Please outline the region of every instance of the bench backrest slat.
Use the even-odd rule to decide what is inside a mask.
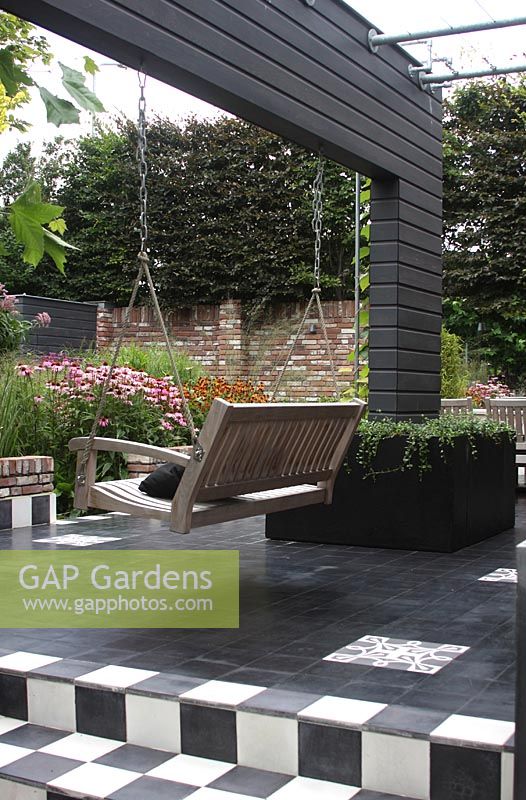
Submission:
[[[517,435],[517,442],[526,442],[526,397],[500,397],[498,398],[487,398],[485,402],[488,415],[494,420],[505,423],[516,431]]]

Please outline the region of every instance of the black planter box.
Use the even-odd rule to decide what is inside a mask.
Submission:
[[[348,454],[347,461],[337,477],[332,505],[321,505],[271,514],[266,518],[266,536],[270,539],[299,541],[427,551],[452,552],[485,539],[513,527],[515,518],[515,487],[516,483],[515,444],[511,442],[498,442],[478,436],[476,445],[477,455],[473,457],[467,438],[459,436],[444,462],[439,449],[438,440],[432,440],[430,450],[431,469],[420,478],[416,470],[388,473],[363,479],[363,469],[355,460],[360,435],[356,435]],[[376,471],[388,470],[401,463],[405,443],[401,436],[381,441],[375,461]]]

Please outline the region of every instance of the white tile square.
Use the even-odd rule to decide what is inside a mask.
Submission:
[[[54,523],[58,526],[62,526],[73,525],[77,524],[77,520],[58,520]]]
[[[349,800],[354,797],[361,790],[356,787],[345,786],[341,784],[323,781],[304,777],[296,777],[291,781],[276,792],[269,796],[268,800]]]
[[[90,795],[101,797],[105,797],[110,794],[117,791],[140,777],[141,773],[100,764],[86,763],[49,782],[48,786],[62,790],[80,793],[84,796],[87,789]]]
[[[430,733],[433,739],[462,742],[467,742],[475,744],[504,745],[514,733],[516,727],[513,722],[453,714],[449,717]]]
[[[55,524],[57,520],[56,505],[57,496],[52,492],[49,496],[49,524]]]
[[[46,790],[18,783],[14,783],[10,780],[0,779],[0,797],[4,800],[46,800],[47,796]]]
[[[16,761],[34,752],[33,750],[4,743],[0,743],[0,767],[3,767]]]
[[[362,785],[364,789],[428,800],[430,793],[430,742],[423,740],[364,731],[362,735]]]
[[[111,665],[109,665],[80,676],[74,681],[80,685],[84,684],[114,688],[127,688],[139,682],[155,676],[160,673],[154,671]]]
[[[501,800],[513,800],[514,770],[514,754],[507,752],[503,752],[501,755]]]
[[[86,515],[88,516],[83,516],[79,518],[79,521],[82,522],[89,521],[93,521],[108,520],[108,515]]]
[[[180,698],[189,699],[193,699],[212,704],[235,707],[262,692],[265,691],[265,687],[223,681],[211,680],[182,694]]]
[[[236,713],[238,761],[240,765],[292,775],[298,775],[298,720],[239,711]]]
[[[517,568],[498,568],[492,572],[481,577],[477,580],[487,582],[503,582],[516,584],[518,579],[517,574]]]
[[[178,701],[127,694],[126,700],[127,737],[130,743],[175,753],[180,753],[181,749],[180,719],[180,706]]]
[[[92,546],[98,544],[102,544],[106,542],[119,541],[123,537],[113,537],[76,534],[66,534],[37,539],[33,541],[40,543],[60,545],[66,545],[74,547],[83,547]]]
[[[2,735],[18,728],[26,724],[26,721],[16,719],[2,716],[0,716],[0,735]]]
[[[81,733],[74,733],[41,748],[39,752],[63,757],[90,762],[105,755],[122,746],[124,742],[89,735]]]
[[[147,773],[149,776],[199,787],[204,787],[234,768],[235,764],[181,754],[165,762]]]
[[[425,674],[435,674],[469,649],[467,646],[456,645],[401,639],[375,635],[366,635],[325,657],[323,660],[343,664],[357,664]]]
[[[32,500],[30,496],[25,496],[21,497],[16,497],[12,498],[12,528],[31,526],[32,522]]]
[[[325,696],[298,712],[298,719],[307,719],[338,723],[342,725],[361,725],[386,708],[386,704],[329,696]]]
[[[30,677],[27,681],[28,711],[28,718],[30,723],[36,724],[68,731],[76,731],[75,689],[73,684],[56,681],[39,679]]]
[[[13,653],[0,657],[0,669],[16,672],[26,672],[63,660],[60,658],[21,651],[18,651]]]

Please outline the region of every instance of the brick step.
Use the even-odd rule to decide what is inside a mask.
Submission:
[[[7,780],[29,783],[30,768],[35,767],[39,794],[1,793],[10,800],[61,800],[66,789],[64,774],[42,772],[53,768],[49,755],[82,763],[56,763],[85,779],[82,797],[110,797],[116,800],[148,800],[149,794],[135,795],[122,788],[96,794],[96,773],[109,777],[108,767],[117,780],[130,778],[122,769],[139,773],[132,780],[158,779],[185,783],[182,776],[201,770],[211,785],[228,774],[264,781],[281,780],[284,784],[266,795],[237,789],[237,800],[266,796],[281,800],[310,798],[377,800],[387,795],[424,800],[456,800],[465,796],[497,800],[512,800],[513,742],[514,724],[507,721],[446,714],[430,709],[405,707],[355,699],[272,689],[265,687],[70,660],[32,653],[0,653],[0,745],[0,773]],[[151,753],[171,766],[147,769],[133,768]],[[46,782],[55,786],[60,777],[62,794],[42,794]],[[196,795],[195,800],[229,800],[210,791]],[[28,757],[26,772],[15,775],[13,763]],[[109,757],[128,759],[126,767]],[[188,795],[171,793],[172,800]],[[12,747],[26,748],[27,752],[12,751]],[[95,756],[85,758],[91,746]],[[175,765],[170,778],[162,778]],[[322,781],[323,789],[309,781]],[[302,793],[289,794],[302,785]]]

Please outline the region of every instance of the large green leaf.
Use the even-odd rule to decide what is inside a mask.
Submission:
[[[105,111],[104,106],[94,93],[85,86],[85,76],[80,72],[60,63],[63,76],[62,81],[64,87],[77,103],[85,110],[96,113]]]
[[[4,86],[6,93],[9,97],[13,97],[23,86],[29,86],[34,83],[27,73],[15,64],[13,52],[8,48],[4,48],[0,50],[0,81]]]
[[[9,220],[16,239],[24,246],[23,257],[26,263],[36,266],[46,252],[52,258],[59,270],[63,273],[66,256],[65,248],[77,249],[62,240],[52,232],[44,228],[43,224],[54,224],[54,228],[63,229],[61,215],[64,209],[60,206],[42,202],[40,185],[33,181],[9,208]]]
[[[100,71],[98,66],[94,60],[89,56],[84,56],[84,68],[85,72],[91,75],[95,75],[96,73]]]
[[[58,127],[63,124],[75,124],[79,122],[79,112],[71,102],[52,94],[48,90],[43,87],[39,87],[39,91],[46,108],[48,123],[54,124]]]
[[[369,287],[370,283],[370,277],[368,272],[361,276],[361,277],[359,281],[360,290],[363,292],[364,291]]]

